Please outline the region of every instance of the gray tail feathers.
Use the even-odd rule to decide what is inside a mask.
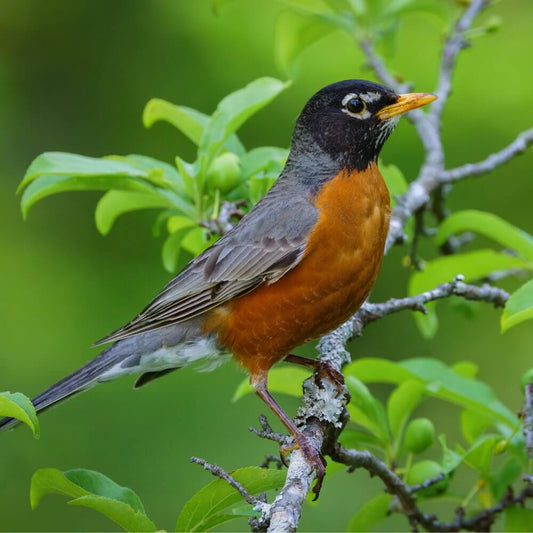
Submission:
[[[55,384],[33,399],[32,402],[37,412],[41,411],[57,403],[89,388],[98,382],[98,377],[111,367],[116,364],[127,356],[124,350],[119,348],[120,343],[116,343],[105,350],[95,358],[85,365],[76,371]],[[0,419],[0,430],[10,428],[18,423],[17,419],[8,418]]]

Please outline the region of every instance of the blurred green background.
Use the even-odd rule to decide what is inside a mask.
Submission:
[[[155,96],[210,112],[224,95],[263,75],[283,77],[274,60],[275,23],[281,7],[277,2],[234,0],[215,15],[208,0],[116,0],[112,1],[2,0],[0,7],[0,349],[0,389],[24,392],[31,397],[96,354],[91,343],[132,318],[169,278],[160,261],[160,242],[151,236],[151,213],[124,216],[105,239],[94,229],[93,212],[98,193],[57,195],[37,205],[23,223],[15,190],[30,161],[42,151],[57,150],[92,155],[139,153],[171,161],[176,153],[192,161],[194,147],[165,123],[144,131],[140,120],[143,105]],[[110,531],[112,524],[90,510],[65,506],[64,498],[48,497],[35,512],[29,509],[28,489],[32,472],[41,467],[96,469],[138,492],[158,527],[172,530],[181,505],[211,477],[187,460],[193,453],[230,469],[260,463],[265,453],[276,453],[274,446],[251,435],[247,429],[266,408],[252,395],[233,405],[229,399],[245,374],[231,362],[212,374],[197,374],[187,368],[134,393],[128,380],[99,387],[41,416],[42,438],[35,442],[26,428],[0,435],[0,530]],[[504,19],[501,31],[478,40],[461,57],[443,127],[448,166],[478,159],[510,142],[520,131],[532,125],[531,25],[533,4],[530,0],[507,0],[490,9]],[[512,410],[520,410],[519,376],[532,365],[533,328],[527,322],[500,336],[499,313],[485,305],[470,319],[453,304],[439,305],[440,328],[435,340],[423,341],[407,312],[373,324],[351,347],[355,356],[406,357],[435,356],[449,363],[469,359],[481,365],[481,375]],[[288,145],[296,115],[307,98],[321,86],[340,79],[371,76],[350,38],[334,33],[304,53],[294,85],[240,131],[246,146]],[[533,156],[530,152],[487,176],[459,184],[450,198],[450,207],[490,210],[532,233]],[[429,18],[412,14],[404,21],[391,65],[422,90],[433,90],[442,32]],[[319,503],[306,509],[301,530],[344,530],[348,520],[379,484],[360,471],[352,475],[337,474],[326,481]],[[411,125],[403,121],[384,150],[382,159],[396,164],[413,180],[420,162],[420,147]],[[408,271],[400,265],[405,250],[397,249],[387,257],[372,299],[404,296]],[[457,437],[458,411],[432,400],[419,412],[434,419],[438,431]],[[383,528],[407,528],[404,519],[392,519]],[[226,529],[248,529],[245,521],[231,523]],[[297,403],[282,397],[282,403],[293,413]]]

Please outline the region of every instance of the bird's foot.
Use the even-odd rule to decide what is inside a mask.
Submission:
[[[287,460],[290,453],[297,449],[300,449],[305,460],[315,471],[316,475],[316,482],[312,490],[315,495],[314,500],[317,500],[322,486],[323,480],[325,476],[327,463],[320,451],[315,448],[303,434],[295,436],[295,443],[285,444],[280,446],[280,455],[283,463],[288,467],[288,462]]]
[[[315,373],[315,380],[320,387],[320,381],[326,380],[333,384],[336,390],[338,395],[344,394],[346,397],[347,404],[351,398],[349,393],[345,387],[345,382],[343,374],[334,368],[332,365],[325,361],[307,358],[293,354],[289,354],[284,361],[308,367],[313,369]]]
[[[342,373],[338,371],[332,366],[327,362],[316,360],[315,374],[320,380],[327,379],[334,385],[336,389],[339,393],[343,391],[345,383],[344,377]]]

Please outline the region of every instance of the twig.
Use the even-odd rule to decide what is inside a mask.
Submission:
[[[468,177],[486,173],[507,162],[514,157],[524,152],[533,142],[533,128],[520,133],[515,140],[507,146],[499,151],[488,156],[485,160],[475,163],[471,163],[449,170],[443,171],[439,179],[443,183],[452,183],[461,179]]]
[[[445,475],[442,471],[440,474],[423,482],[419,484],[413,485],[409,487],[410,493],[414,494],[422,490],[424,490],[439,483],[445,479]]]
[[[525,403],[522,411],[523,419],[523,429],[525,440],[525,446],[529,457],[533,459],[533,383],[527,383],[525,387]]]
[[[457,57],[460,51],[468,45],[464,37],[465,33],[471,26],[475,18],[479,13],[488,3],[486,0],[472,0],[461,16],[457,21],[451,34],[446,41],[442,54],[438,85],[436,92],[438,99],[431,107],[429,113],[429,117],[435,127],[440,129],[440,119],[444,108],[451,91],[452,77]]]
[[[408,309],[427,313],[424,303],[449,297],[453,295],[462,297],[468,300],[474,300],[492,303],[497,307],[503,307],[509,297],[508,293],[502,289],[485,284],[479,287],[475,285],[465,284],[462,276],[457,276],[453,282],[442,284],[435,288],[415,296],[398,299],[391,299],[383,303],[375,303],[365,302],[356,314],[351,318],[352,328],[352,336],[359,336],[366,325],[387,315]]]
[[[231,230],[235,224],[232,220],[233,217],[240,219],[244,214],[240,208],[247,203],[243,200],[233,202],[223,201],[217,216],[201,222],[200,226],[207,228],[212,234],[221,236]]]
[[[261,431],[253,427],[248,428],[250,431],[261,438],[264,438],[276,442],[281,445],[289,444],[293,439],[288,435],[275,432],[273,430],[269,424],[267,419],[265,415],[261,414],[259,417],[259,422],[261,426]]]
[[[409,89],[409,84],[399,82],[389,71],[382,59],[375,52],[373,43],[368,39],[364,39],[357,42],[367,59],[368,65],[382,82],[397,93],[401,93]]]
[[[254,496],[247,491],[241,483],[236,480],[227,472],[216,464],[211,464],[203,459],[194,456],[189,459],[192,462],[200,465],[214,476],[224,480],[231,486],[240,493],[247,503],[256,507],[262,508],[265,504],[265,502]]]
[[[365,55],[369,66],[374,72],[379,80],[399,94],[409,90],[410,84],[398,82],[394,76],[389,71],[383,61],[375,51],[373,44],[369,39],[357,41],[359,46]],[[435,128],[432,127],[425,113],[419,109],[408,112],[407,117],[415,126],[426,152],[430,152],[436,150],[441,150],[441,144],[439,135],[435,133]]]
[[[281,470],[283,466],[283,461],[278,457],[273,455],[267,454],[265,457],[264,461],[259,465],[261,468],[269,468],[272,463],[275,465],[276,469]]]
[[[414,494],[419,490],[428,486],[409,486],[383,462],[367,451],[360,451],[352,449],[347,449],[337,444],[331,456],[334,460],[350,467],[352,471],[358,468],[363,468],[371,474],[380,478],[385,485],[388,492],[396,497],[413,530],[417,532],[419,525],[429,531],[448,532],[464,530],[471,531],[488,531],[500,513],[507,508],[524,504],[527,499],[533,498],[533,484],[530,476],[523,476],[527,484],[516,496],[510,487],[499,503],[473,516],[466,518],[464,509],[460,508],[456,511],[455,519],[451,522],[440,522],[435,515],[425,514],[418,507]],[[441,479],[433,478],[429,484],[438,483]]]

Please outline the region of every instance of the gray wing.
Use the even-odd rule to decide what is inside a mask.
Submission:
[[[97,344],[119,340],[186,320],[203,313],[235,297],[245,294],[270,279],[280,277],[296,265],[303,254],[308,237],[318,218],[318,212],[310,201],[298,195],[296,191],[289,191],[281,178],[263,200],[228,233],[185,267],[141,313],[128,324],[101,340]]]

